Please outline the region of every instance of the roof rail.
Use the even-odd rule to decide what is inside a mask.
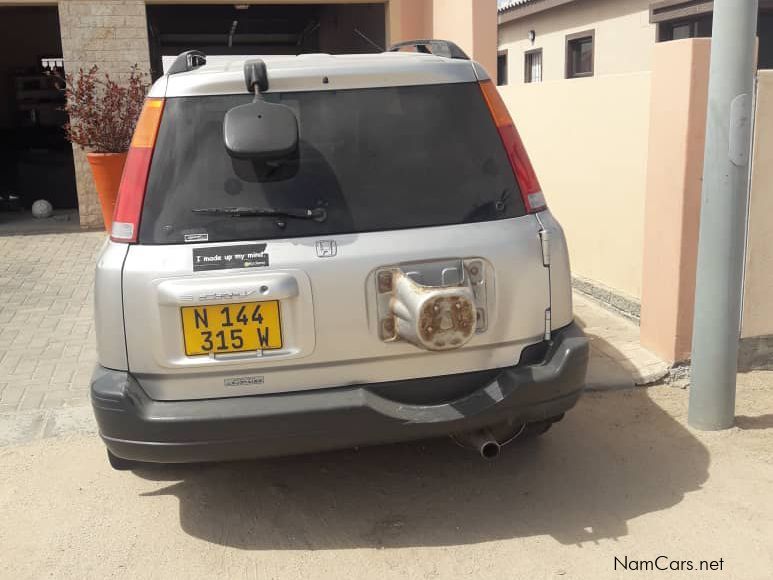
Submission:
[[[389,47],[388,52],[398,52],[405,47],[413,47],[418,52],[454,59],[470,60],[469,56],[456,44],[451,41],[436,39],[417,39],[395,43]]]
[[[203,52],[196,50],[190,50],[179,54],[167,72],[168,75],[172,75],[193,70],[206,64],[207,58]]]

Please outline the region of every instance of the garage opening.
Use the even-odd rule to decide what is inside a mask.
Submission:
[[[33,220],[30,210],[34,201],[41,199],[49,201],[55,210],[53,220],[46,220],[47,224],[67,222],[77,227],[77,195],[72,148],[65,138],[63,127],[67,119],[63,109],[64,95],[57,87],[56,75],[64,75],[58,12],[55,6],[0,7],[0,233],[21,232],[40,227],[43,222]]]
[[[294,54],[321,52],[332,53],[370,53],[384,51],[386,35],[386,14],[384,3],[368,4],[331,4],[261,5],[240,4],[226,5],[147,5],[152,74],[155,79],[163,73],[162,58],[172,56],[189,49],[198,49],[209,55]]]

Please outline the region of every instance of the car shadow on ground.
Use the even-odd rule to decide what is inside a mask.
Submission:
[[[498,460],[488,463],[446,439],[286,458],[213,465],[168,466],[138,470],[135,475],[161,484],[150,496],[175,496],[179,499],[181,527],[189,534],[212,543],[250,550],[447,546],[547,534],[566,545],[626,536],[630,519],[674,506],[706,480],[710,458],[707,450],[682,426],[651,400],[646,389],[588,393],[573,411],[542,438],[506,447]]]

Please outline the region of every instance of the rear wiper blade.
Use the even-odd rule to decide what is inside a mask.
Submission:
[[[320,222],[324,221],[327,217],[327,212],[322,208],[306,209],[282,209],[250,207],[223,207],[221,208],[198,208],[192,209],[193,213],[207,215],[226,215],[232,217],[279,217],[314,220]]]

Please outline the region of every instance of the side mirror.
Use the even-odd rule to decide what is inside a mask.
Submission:
[[[224,121],[224,141],[226,149],[231,156],[238,159],[248,159],[264,162],[278,161],[290,156],[297,150],[299,137],[298,124],[295,114],[288,106],[257,100],[253,103],[238,106],[231,109],[226,113]]]

